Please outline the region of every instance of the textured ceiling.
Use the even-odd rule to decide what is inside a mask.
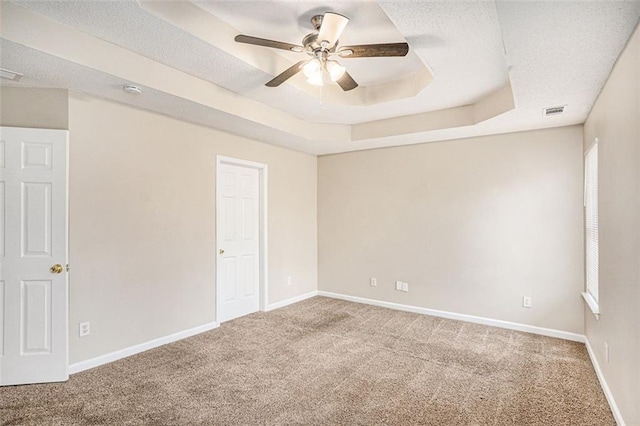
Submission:
[[[227,2],[201,0],[196,2],[200,7],[227,22],[242,33],[259,37],[278,40],[301,45],[303,37],[312,32],[311,17],[330,11],[348,16],[350,20],[340,39],[340,45],[348,45],[393,42],[405,42],[404,37],[377,3],[371,2],[333,2],[329,4],[315,1],[296,2],[269,1],[269,7],[265,7],[265,2],[255,1]],[[421,61],[412,53],[408,58],[338,59],[347,67],[352,75],[361,85],[393,80],[410,75]],[[292,61],[306,59],[306,55],[284,51],[280,52]],[[254,47],[256,55],[264,54],[262,47]]]
[[[21,86],[63,87],[90,93],[268,142],[314,153],[328,153],[579,123],[583,122],[619,53],[640,17],[640,1],[576,2],[500,2],[389,1],[371,2],[333,1],[329,3],[280,1],[202,1],[196,2],[203,12],[209,12],[246,34],[296,43],[310,30],[309,16],[331,10],[348,15],[351,20],[341,40],[342,44],[408,40],[412,54],[406,58],[342,60],[353,75],[364,84],[373,84],[404,76],[423,63],[433,72],[434,80],[415,97],[369,106],[331,105],[288,83],[272,90],[263,85],[271,76],[237,57],[166,21],[146,12],[134,1],[78,2],[42,1],[17,1],[13,4],[161,63],[308,122],[351,124],[411,115],[471,104],[511,83],[517,109],[475,125],[349,142],[320,137],[313,141],[285,131],[228,114],[156,88],[147,88],[141,97],[126,96],[118,89],[125,80],[20,44],[3,40],[1,56],[3,66],[26,74]],[[542,107],[567,104],[567,111],[562,117],[542,118]],[[277,51],[292,63],[299,59],[295,53]],[[265,48],[252,47],[258,56]]]

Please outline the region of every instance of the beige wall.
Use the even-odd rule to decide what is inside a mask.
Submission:
[[[0,86],[0,125],[10,127],[44,128],[57,129],[68,129],[68,90],[56,89],[23,88]]]
[[[237,137],[229,134],[107,101],[72,93],[69,98],[70,162],[70,363],[76,362],[214,321],[215,317],[215,163],[217,154],[269,164],[268,232],[269,236],[269,301],[272,303],[317,289],[316,157]],[[82,321],[91,321],[91,335],[81,339],[77,337],[77,324]],[[293,276],[293,286],[286,286],[286,276]]]
[[[598,137],[599,171],[599,304],[601,315],[599,321],[586,309],[586,335],[593,349],[604,376],[627,425],[640,425],[640,80],[640,30],[637,29],[622,53],[585,124],[584,139],[586,148]],[[604,351],[605,342],[609,344],[610,362],[606,362]]]
[[[583,334],[583,307],[580,295],[583,285],[582,190],[582,126],[560,128],[325,156],[318,160],[319,290],[520,323]],[[409,293],[395,291],[395,280],[409,282]],[[521,308],[524,295],[532,297],[533,309]],[[369,277],[377,277],[377,288],[370,287]]]

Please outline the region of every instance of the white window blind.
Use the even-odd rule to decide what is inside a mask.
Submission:
[[[585,215],[586,272],[586,290],[596,303],[598,302],[599,252],[598,235],[598,145],[596,141],[585,157],[585,191],[584,195]]]

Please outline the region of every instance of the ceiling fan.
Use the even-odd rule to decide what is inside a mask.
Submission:
[[[307,54],[310,58],[297,63],[265,84],[269,87],[276,87],[295,75],[301,70],[307,78],[309,83],[321,87],[325,81],[325,73],[345,91],[355,89],[359,85],[340,63],[333,59],[336,55],[341,58],[383,57],[404,56],[408,53],[409,47],[407,43],[391,43],[345,46],[339,46],[339,38],[349,21],[348,17],[335,13],[327,12],[323,15],[316,15],[310,20],[316,31],[304,36],[301,46],[288,43],[245,35],[239,35],[234,38],[236,42],[292,51]]]

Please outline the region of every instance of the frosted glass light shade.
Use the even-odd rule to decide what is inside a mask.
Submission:
[[[332,81],[334,82],[341,78],[344,74],[346,70],[345,67],[344,67],[337,62],[332,60],[326,62],[326,68],[329,74]]]
[[[308,78],[311,78],[316,75],[321,74],[322,71],[322,67],[320,63],[317,59],[314,59],[304,65],[303,70],[304,75]]]

